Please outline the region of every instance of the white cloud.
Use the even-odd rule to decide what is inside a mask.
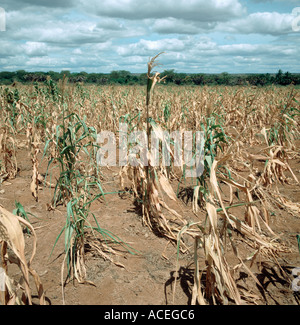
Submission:
[[[3,3],[1,3],[1,6],[5,8],[5,10],[9,11],[14,10],[23,10],[26,8],[51,8],[49,9],[58,8],[66,8],[74,6],[76,2],[75,0],[63,0],[65,1],[57,0],[11,0]]]
[[[299,0],[287,0],[289,1],[285,0],[251,0],[251,2],[258,3],[266,3],[271,2],[269,3],[276,2],[283,2],[287,3],[285,2],[294,3],[299,3]]]
[[[225,23],[220,23],[217,28],[219,30],[236,33],[245,34],[249,34],[253,33],[262,34],[278,35],[292,32],[292,21],[295,17],[291,14],[283,14],[275,12],[258,12],[248,15],[246,18],[233,20],[229,22]]]
[[[153,31],[162,34],[186,34],[190,35],[194,34],[198,34],[202,32],[212,30],[216,26],[215,22],[201,22],[190,21],[182,19],[178,19],[171,17],[167,18],[164,18],[153,20],[149,23]]]
[[[45,43],[37,42],[26,42],[22,47],[24,50],[25,54],[29,56],[30,57],[39,56],[43,56],[47,55],[47,46]]]
[[[157,52],[162,52],[170,53],[174,58],[174,55],[187,53],[189,51],[204,51],[216,50],[217,44],[207,37],[200,37],[186,36],[188,37],[176,38],[164,38],[156,41],[142,39],[135,43],[132,43],[128,45],[118,46],[116,50],[119,55],[124,56],[138,55],[141,56],[150,56]]]
[[[203,0],[163,0],[165,1],[157,0],[148,1],[134,0],[103,0],[100,2],[97,0],[80,0],[83,8],[100,16],[115,17],[129,19],[162,18],[172,17],[174,18],[198,21],[225,21],[234,17],[238,17],[245,13],[245,10],[238,0],[213,0],[209,1]]]

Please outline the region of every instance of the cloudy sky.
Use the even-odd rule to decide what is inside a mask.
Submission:
[[[5,11],[5,31],[0,31],[0,71],[13,71],[23,69],[27,71],[54,71],[69,70],[73,72],[110,72],[114,70],[127,70],[133,72],[145,72],[148,59],[161,51],[165,51],[160,60],[162,70],[173,69],[177,72],[198,73],[219,73],[223,72],[236,73],[254,73],[276,72],[280,69],[300,74],[300,32],[297,27],[300,23],[300,0],[153,0],[15,0],[0,0],[0,26],[3,30]]]

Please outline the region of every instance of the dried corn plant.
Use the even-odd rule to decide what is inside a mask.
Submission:
[[[33,197],[34,197],[37,202],[38,200],[38,193],[39,185],[41,178],[40,174],[39,173],[39,162],[38,155],[40,152],[39,146],[41,142],[37,132],[36,133],[36,129],[31,126],[29,126],[27,130],[27,138],[28,148],[30,151],[33,172],[32,170],[32,180],[30,185],[30,189]]]
[[[172,151],[165,141],[162,128],[151,120],[150,114],[154,89],[156,84],[164,80],[164,78],[160,78],[160,73],[156,72],[151,76],[152,69],[159,64],[155,60],[163,53],[159,53],[148,61],[148,70],[147,74],[148,78],[146,97],[146,134],[147,148],[139,146],[141,156],[146,156],[147,161],[145,165],[139,158],[137,166],[128,165],[122,168],[120,174],[122,183],[124,182],[123,178],[126,174],[132,182],[132,186],[138,202],[140,203],[143,217],[143,223],[152,230],[164,236],[172,241],[177,241],[177,234],[186,222],[177,211],[169,207],[165,199],[166,196],[173,201],[177,202],[177,197],[166,175],[168,174],[165,168],[161,163],[158,168],[155,164],[155,159],[151,152],[151,129],[155,133],[158,139],[164,143],[171,157],[173,155]]]
[[[4,180],[8,178],[15,178],[17,174],[18,170],[18,165],[16,157],[16,141],[14,137],[9,135],[8,127],[4,126],[1,133],[0,138],[0,176],[2,180]]]
[[[30,281],[30,275],[33,277],[39,299],[39,303],[44,306],[45,302],[45,297],[42,283],[36,271],[31,267],[36,251],[36,235],[34,229],[31,224],[24,219],[13,214],[8,211],[1,206],[0,207],[0,232],[1,254],[1,258],[2,268],[4,269],[6,274],[5,279],[5,291],[3,304],[7,305],[22,304],[32,304],[32,291]],[[33,237],[33,246],[31,255],[28,262],[25,255],[25,241],[22,226],[28,227]],[[8,262],[15,264],[19,267],[22,275],[18,281],[13,279],[9,275]]]

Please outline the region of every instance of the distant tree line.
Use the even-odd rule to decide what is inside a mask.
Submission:
[[[147,74],[145,73],[139,74],[131,73],[125,70],[112,71],[109,73],[89,73],[85,72],[73,73],[66,71],[57,72],[53,71],[45,72],[27,72],[24,70],[20,70],[13,72],[6,71],[0,72],[0,85],[9,85],[15,82],[25,83],[44,82],[50,78],[56,82],[66,76],[70,83],[81,83],[105,85],[113,84],[130,85],[138,84],[145,85],[147,81]],[[161,77],[166,76],[165,81],[167,84],[186,85],[243,85],[264,86],[274,84],[283,86],[292,84],[296,85],[300,85],[300,74],[291,73],[280,70],[275,74],[271,74],[267,73],[263,74],[230,74],[226,72],[218,74],[213,74],[195,73],[191,74],[183,73],[178,73],[173,70],[166,70],[161,73]]]

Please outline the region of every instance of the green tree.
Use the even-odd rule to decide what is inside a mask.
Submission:
[[[16,72],[16,81],[23,82],[25,81],[24,76],[25,78],[26,72],[25,70],[19,70],[17,71]]]
[[[276,83],[281,85],[283,82],[283,73],[281,69],[279,69],[275,77],[275,81]]]

